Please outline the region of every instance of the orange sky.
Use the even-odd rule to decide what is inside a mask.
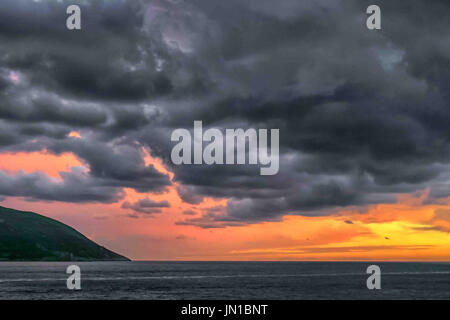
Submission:
[[[427,189],[419,195],[398,195],[398,203],[368,206],[363,208],[346,208],[330,216],[320,217],[285,216],[282,221],[232,227],[205,229],[175,223],[197,216],[184,216],[183,211],[189,209],[199,214],[206,208],[226,205],[226,199],[208,199],[199,205],[193,206],[182,202],[175,189],[176,184],[163,194],[139,194],[127,188],[125,200],[133,202],[146,197],[156,201],[168,200],[171,208],[163,208],[162,212],[136,219],[130,217],[131,209],[121,209],[122,202],[114,204],[76,204],[56,202],[27,202],[23,199],[10,197],[3,201],[0,205],[21,210],[29,210],[54,218],[74,227],[91,239],[117,252],[137,260],[405,260],[450,261],[450,201],[444,201],[438,205],[422,205]],[[72,154],[57,156],[44,152],[0,154],[0,169],[12,174],[21,170],[28,172],[40,171],[58,179],[60,171],[69,171],[72,166],[86,166]],[[146,161],[155,165],[158,170],[167,172],[160,162],[147,156]],[[72,139],[83,138],[77,133],[70,133]]]

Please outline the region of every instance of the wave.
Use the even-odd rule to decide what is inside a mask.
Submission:
[[[326,277],[349,276],[367,276],[367,273],[319,273],[317,274],[261,274],[253,274],[247,275],[243,274],[229,275],[197,275],[175,276],[136,276],[114,277],[82,277],[82,281],[119,281],[142,280],[162,280],[207,279],[248,278],[275,278],[298,277]],[[51,282],[66,281],[68,278],[17,278],[15,279],[0,279],[0,283],[17,282]],[[418,275],[445,275],[450,274],[450,271],[431,271],[429,272],[386,272],[382,273],[382,276],[395,276]]]

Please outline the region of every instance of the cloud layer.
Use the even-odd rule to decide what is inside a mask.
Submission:
[[[57,181],[43,174],[0,173],[0,196],[19,196],[34,200],[54,200],[70,202],[116,202],[123,198],[123,188],[132,188],[139,192],[162,192],[172,183],[167,175],[145,163],[142,148],[148,148],[153,156],[161,158],[173,173],[180,197],[187,203],[198,204],[206,197],[228,198],[228,206],[181,222],[202,227],[217,227],[278,220],[284,215],[293,214],[313,216],[332,214],[336,208],[395,202],[397,194],[430,188],[428,203],[448,197],[450,117],[449,103],[450,55],[449,31],[450,5],[447,1],[412,0],[405,3],[382,1],[382,31],[368,31],[365,25],[367,1],[307,1],[287,0],[281,5],[270,0],[230,1],[87,1],[82,3],[82,31],[72,32],[65,29],[65,5],[49,1],[2,0],[0,17],[0,152],[36,151],[43,150],[56,154],[71,152],[87,165],[88,170],[74,168]],[[192,128],[194,120],[202,120],[205,127],[230,128],[280,128],[280,173],[274,177],[260,176],[254,166],[174,166],[170,161],[170,133],[177,128]],[[150,209],[143,201],[126,206],[140,213]],[[71,131],[81,132],[82,139],[67,137]]]

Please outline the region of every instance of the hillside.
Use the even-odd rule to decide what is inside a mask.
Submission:
[[[72,228],[62,223],[35,213],[19,211],[2,207],[0,207],[0,261],[100,261],[121,260],[125,261],[129,259],[100,246]]]

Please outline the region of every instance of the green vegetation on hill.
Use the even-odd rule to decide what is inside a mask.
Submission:
[[[0,207],[0,261],[93,261],[128,260],[128,259],[105,248],[88,239],[83,235],[72,228],[58,221],[30,212],[26,212]]]

